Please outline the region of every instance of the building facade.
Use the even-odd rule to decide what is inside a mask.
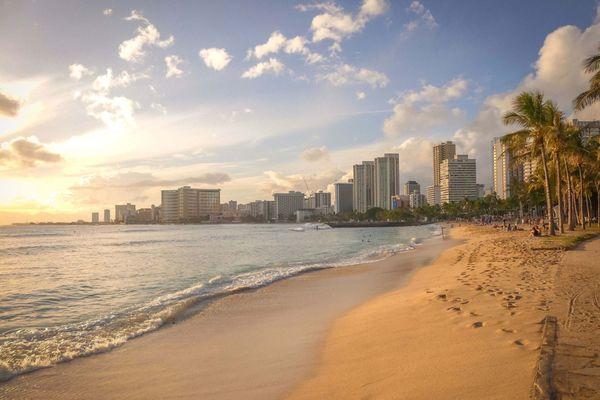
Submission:
[[[104,215],[103,222],[106,223],[110,223],[111,221],[110,213],[110,209],[105,209],[104,211]]]
[[[220,189],[195,189],[188,186],[186,186],[172,190],[161,190],[161,205],[160,220],[165,223],[190,222],[198,222],[201,220],[206,219],[219,214],[220,210]]]
[[[437,205],[441,204],[441,199],[440,186],[438,185],[432,185],[427,187],[426,191],[427,203],[431,206]]]
[[[297,210],[302,209],[304,204],[304,193],[300,192],[292,191],[287,192],[289,193],[274,193],[275,212],[277,219],[286,220],[294,216]]]
[[[409,208],[410,206],[410,197],[407,195],[394,195],[396,196],[392,196],[392,207],[393,209],[404,208]]]
[[[97,212],[92,212],[91,218],[91,222],[95,224],[98,224],[99,222],[99,213]]]
[[[129,217],[135,216],[136,212],[136,206],[132,204],[128,203],[124,205],[115,205],[115,223],[125,223]]]
[[[446,141],[448,142],[443,142],[433,147],[433,172],[434,180],[433,184],[440,186],[441,182],[440,168],[443,161],[449,159],[454,159],[456,152],[456,148],[455,144],[451,141]]]
[[[399,154],[395,153],[388,153],[381,157],[375,158],[374,165],[375,172],[374,175],[375,180],[374,191],[374,206],[386,209],[392,209],[392,196],[399,195]]]
[[[375,163],[372,161],[363,161],[362,164],[353,165],[353,207],[355,211],[363,213],[374,206],[374,195],[375,173]]]
[[[404,195],[409,195],[413,193],[421,194],[420,188],[420,184],[418,182],[414,181],[410,180],[412,181],[407,181],[404,185]]]
[[[595,136],[600,135],[600,120],[582,121],[577,119],[573,119],[573,124],[578,127],[581,131],[582,135],[582,141],[587,142]]]
[[[408,194],[409,200],[409,205],[411,209],[417,208],[427,204],[427,200],[425,195],[418,193],[413,192],[409,196]]]
[[[335,196],[334,205],[334,213],[348,213],[353,211],[353,183],[349,182],[347,183],[334,183],[334,192]]]
[[[441,203],[449,203],[458,202],[466,198],[472,200],[478,198],[478,190],[476,180],[476,159],[469,159],[467,155],[457,155],[452,159],[447,159],[443,161],[440,167],[440,197]]]

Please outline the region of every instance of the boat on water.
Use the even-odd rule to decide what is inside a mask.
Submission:
[[[288,229],[296,232],[303,232],[309,230],[326,230],[331,229],[331,226],[327,225],[328,224],[312,223],[306,223],[299,226],[292,228]]]

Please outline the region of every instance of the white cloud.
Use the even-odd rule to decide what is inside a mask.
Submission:
[[[311,30],[313,34],[312,41],[317,42],[328,39],[339,42],[348,37],[363,30],[367,23],[373,19],[385,13],[389,8],[389,4],[387,0],[363,0],[362,4],[358,12],[354,15],[346,11],[340,6],[332,2],[309,4],[302,4],[296,7],[301,11],[318,10],[322,12],[312,19],[311,26]]]
[[[40,163],[56,163],[64,160],[60,155],[48,149],[46,145],[42,144],[34,135],[29,137],[19,137],[7,142],[0,143],[0,166],[13,167],[32,167]]]
[[[408,22],[404,25],[404,30],[402,34],[405,38],[406,37],[418,28],[422,26],[428,29],[432,30],[437,28],[438,24],[431,12],[423,4],[418,1],[413,1],[407,9],[411,13],[415,14],[415,19]]]
[[[21,106],[20,101],[4,93],[0,92],[0,116],[15,117],[18,113]]]
[[[307,63],[312,64],[323,61],[324,57],[317,53],[311,52],[307,46],[308,40],[303,36],[296,36],[290,39],[285,36],[279,31],[274,31],[265,43],[255,46],[254,49],[249,49],[247,53],[247,59],[253,57],[259,60],[271,54],[276,54],[282,51],[288,54],[298,54],[303,55]]]
[[[425,132],[434,127],[442,126],[447,129],[454,129],[464,122],[466,114],[462,109],[456,107],[450,108],[445,103],[463,97],[468,89],[468,80],[458,77],[441,86],[436,86],[424,83],[420,90],[404,92],[398,99],[391,100],[394,104],[393,115],[384,120],[383,131],[390,137],[420,132]]]
[[[111,16],[113,13],[113,9],[111,8],[107,8],[103,10],[103,15],[107,16]]]
[[[207,67],[211,68],[217,71],[223,70],[230,62],[232,58],[227,52],[225,48],[206,48],[199,51],[199,55],[202,59]]]
[[[180,69],[179,66],[184,61],[176,55],[171,55],[164,58],[167,69],[166,76],[167,78],[174,77],[179,77],[183,74],[183,70]]]
[[[358,91],[357,90],[356,95],[357,100],[364,100],[366,97],[366,93],[362,91]]]
[[[86,67],[81,64],[75,63],[70,65],[69,66],[69,76],[73,79],[78,81],[82,79],[82,77],[88,75],[92,75],[93,71]]]
[[[134,73],[132,74],[124,70],[118,76],[114,76],[111,68],[107,68],[106,73],[102,75],[97,76],[92,85],[93,90],[104,93],[108,93],[112,88],[117,87],[126,87],[140,79],[146,79],[150,77],[144,73]]]
[[[100,92],[89,92],[83,94],[81,97],[83,103],[86,104],[86,111],[88,115],[101,121],[108,127],[112,129],[119,129],[135,125],[134,110],[140,107],[138,103],[130,99],[123,96],[118,96],[112,97]]]
[[[262,191],[267,195],[271,195],[275,192],[286,192],[290,190],[295,190],[305,192],[307,184],[311,191],[315,191],[325,189],[331,184],[337,181],[345,175],[344,171],[334,168],[317,173],[304,175],[298,174],[285,175],[283,173],[270,170],[264,172],[268,180],[262,183]]]
[[[387,86],[389,82],[389,78],[383,73],[369,69],[356,67],[348,64],[340,64],[331,71],[327,73],[319,75],[319,79],[326,80],[335,86],[341,86],[355,84],[367,84],[374,88]]]
[[[328,158],[329,157],[329,153],[327,148],[324,146],[317,148],[310,148],[305,150],[300,154],[300,158],[306,161],[313,162]]]
[[[150,107],[155,110],[164,115],[166,115],[167,114],[167,110],[162,104],[158,103],[151,103]]]
[[[164,40],[161,40],[160,33],[155,26],[151,24],[149,20],[136,10],[133,10],[130,16],[124,19],[128,21],[140,21],[146,26],[141,26],[136,29],[137,34],[134,38],[126,40],[119,45],[119,57],[127,61],[136,62],[140,61],[145,57],[147,47],[153,47],[166,48],[174,43],[174,38],[172,35],[168,38]]]
[[[271,58],[267,61],[258,63],[246,71],[242,74],[242,78],[250,79],[254,79],[261,76],[266,73],[270,73],[278,75],[285,69],[285,65],[275,58]]]

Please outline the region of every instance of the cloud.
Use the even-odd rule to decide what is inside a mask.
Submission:
[[[430,30],[435,30],[438,26],[438,24],[431,12],[421,2],[417,1],[413,1],[407,9],[407,11],[415,15],[415,19],[411,20],[404,25],[404,29],[402,33],[402,37],[408,37],[412,32],[416,30],[420,27],[424,27]]]
[[[207,67],[211,68],[217,71],[220,71],[227,67],[230,62],[232,58],[227,52],[225,48],[204,48],[199,51],[199,55],[202,59]]]
[[[21,106],[20,101],[11,97],[4,93],[0,92],[0,116],[15,117],[18,113]]]
[[[335,42],[339,42],[348,37],[363,30],[367,23],[373,19],[385,13],[389,8],[389,4],[387,0],[363,0],[362,4],[358,12],[354,14],[347,12],[340,6],[333,2],[309,4],[301,4],[296,7],[301,11],[318,10],[322,12],[313,18],[311,23],[312,41],[317,42],[328,39]]]
[[[97,92],[108,93],[112,88],[117,87],[126,87],[135,82],[142,79],[147,79],[150,77],[144,73],[130,73],[124,70],[120,74],[115,76],[111,68],[107,68],[105,75],[100,75],[96,77],[92,84],[92,88]]]
[[[274,31],[267,41],[263,44],[255,46],[254,49],[249,49],[247,53],[247,58],[253,57],[259,60],[270,54],[276,54],[282,51],[288,54],[300,54],[304,56],[307,63],[312,64],[323,61],[324,57],[320,54],[311,52],[307,46],[308,40],[303,36],[296,36],[290,39],[285,36],[279,31]]]
[[[342,86],[356,84],[367,84],[374,88],[387,86],[389,82],[389,78],[383,73],[365,68],[361,68],[347,64],[340,64],[331,71],[327,73],[318,76],[319,79],[326,80],[335,86]]]
[[[32,167],[40,163],[56,163],[64,160],[60,155],[51,151],[43,144],[42,145],[34,135],[29,137],[18,137],[9,142],[0,143],[0,165],[9,165],[21,167]]]
[[[92,75],[93,71],[86,67],[81,64],[75,63],[70,65],[69,66],[69,76],[73,79],[78,81],[82,79],[82,77],[88,75]]]
[[[138,27],[136,31],[137,35],[131,39],[126,40],[119,45],[119,57],[127,61],[134,62],[138,62],[142,60],[146,54],[146,48],[151,47],[166,48],[174,43],[174,37],[171,35],[168,39],[162,40],[160,38],[160,33],[155,26],[151,24],[149,20],[136,10],[133,10],[130,16],[124,19],[128,21],[140,21],[146,25]]]
[[[167,78],[172,77],[180,77],[183,73],[183,72],[179,67],[179,66],[183,61],[181,58],[176,55],[172,55],[165,57],[164,61],[165,61],[167,69],[166,76]]]
[[[539,51],[539,56],[534,64],[534,71],[524,77],[518,86],[512,91],[490,95],[484,101],[475,118],[454,133],[454,139],[468,154],[478,159],[478,165],[483,166],[489,165],[490,156],[489,143],[494,136],[501,136],[516,128],[502,125],[502,115],[511,108],[511,102],[516,95],[524,91],[540,90],[549,98],[557,102],[560,108],[568,114],[572,111],[571,102],[579,93],[587,88],[589,77],[582,69],[583,60],[597,51],[597,46],[600,41],[600,24],[595,24],[582,31],[577,27],[571,25],[560,27],[547,35],[543,44]],[[582,119],[597,119],[600,114],[600,104],[596,104],[572,116]],[[479,167],[481,177],[486,183],[490,180],[488,169]]]
[[[458,99],[465,95],[469,86],[468,81],[459,77],[452,80],[441,86],[436,86],[424,83],[420,90],[404,92],[398,99],[391,100],[394,104],[393,115],[385,119],[383,126],[384,133],[391,137],[426,131],[434,127],[441,126],[457,129],[465,120],[466,112],[458,107],[451,108],[444,103]]]
[[[310,148],[305,150],[300,154],[300,158],[306,161],[313,162],[328,158],[329,157],[329,153],[326,147],[324,146],[317,148]]]
[[[357,100],[364,100],[366,97],[366,93],[362,91],[358,91],[357,90],[356,95]]]
[[[242,78],[249,79],[254,79],[261,76],[266,73],[271,73],[275,75],[279,75],[285,68],[284,64],[275,58],[271,58],[267,61],[258,63],[246,71],[242,74]]]
[[[162,104],[158,103],[151,103],[150,107],[155,110],[164,115],[166,115],[167,114],[167,110]]]
[[[286,192],[292,190],[306,192],[306,185],[308,185],[310,191],[315,191],[324,189],[344,176],[345,172],[335,168],[314,174],[301,175],[299,174],[286,175],[282,173],[270,170],[264,172],[267,179],[261,186],[263,192],[267,195],[271,195],[276,192]]]
[[[112,97],[100,92],[88,92],[81,95],[82,102],[86,105],[86,111],[88,115],[101,121],[108,127],[112,129],[118,129],[135,125],[134,110],[140,107],[138,103],[124,96],[118,96]]]
[[[103,10],[103,15],[106,16],[111,16],[113,14],[113,10],[112,8],[108,8]]]
[[[95,175],[84,179],[85,180],[81,183],[70,188],[74,190],[89,190],[94,191],[108,189],[120,189],[129,188],[134,189],[155,188],[160,187],[164,189],[179,186],[197,184],[208,184],[213,185],[228,182],[232,179],[227,173],[213,172],[215,173],[206,173],[194,176],[174,179],[162,178],[158,178],[150,173],[126,172],[110,176]]]

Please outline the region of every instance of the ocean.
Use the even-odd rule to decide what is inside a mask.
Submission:
[[[9,379],[15,375],[82,356],[110,350],[132,338],[151,331],[177,318],[198,311],[210,299],[247,289],[255,288],[310,270],[345,266],[375,261],[397,253],[411,250],[423,240],[440,234],[438,226],[329,229],[325,226],[281,224],[235,225],[180,225],[22,226],[0,227],[0,381]]]

